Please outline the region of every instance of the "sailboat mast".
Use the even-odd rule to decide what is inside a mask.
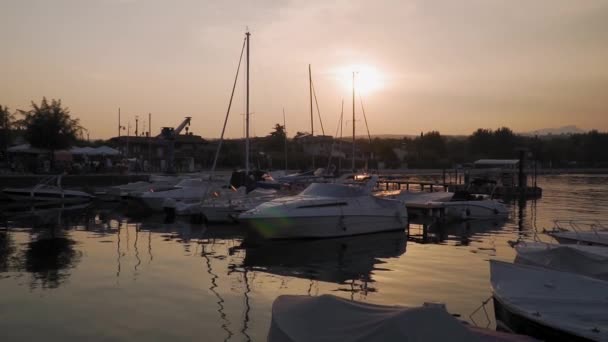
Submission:
[[[249,177],[249,159],[250,161],[249,154],[250,150],[249,131],[249,126],[250,122],[249,121],[250,117],[249,106],[249,86],[250,64],[250,32],[246,32],[246,130],[245,163],[245,167],[246,177]]]
[[[311,66],[309,63],[309,91],[310,109],[311,129],[311,137],[314,137],[314,128],[313,107],[313,100],[312,85]],[[312,150],[312,167],[314,170],[315,164],[314,147]],[[311,140],[311,145],[313,142],[311,138]]]
[[[353,121],[352,128],[352,132],[353,130],[352,137],[352,171],[355,172],[355,72],[353,72],[353,78],[352,99],[352,123]]]
[[[285,172],[287,169],[287,144],[288,140],[287,135],[286,126],[285,111],[283,107],[283,123],[284,121],[283,129],[285,136],[284,146],[284,150]]]
[[[343,124],[344,104],[344,99],[342,99],[341,107],[340,124],[340,133],[338,143],[339,158],[338,159],[338,170],[342,170],[342,159],[341,155],[342,151],[341,145],[343,136]]]

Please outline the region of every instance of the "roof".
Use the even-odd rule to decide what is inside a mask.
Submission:
[[[515,165],[519,163],[519,159],[481,159],[474,162],[475,165]]]

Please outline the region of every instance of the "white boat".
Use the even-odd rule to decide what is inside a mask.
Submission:
[[[601,341],[608,341],[608,282],[576,274],[532,266],[513,264],[490,259],[491,282],[494,294],[494,304],[496,319],[516,332],[532,336],[546,341],[580,341],[584,340]]]
[[[169,190],[161,191],[150,191],[134,195],[134,198],[141,201],[148,208],[155,211],[162,211],[166,200],[171,199],[177,202],[183,201],[188,202],[192,202],[197,201],[204,197],[208,191],[208,187],[220,187],[220,184],[210,182],[207,180],[193,178],[191,179],[185,179],[176,184],[175,187]]]
[[[554,229],[544,232],[556,239],[559,243],[570,244],[574,243],[591,245],[608,246],[608,223],[601,221],[586,221],[564,220],[557,220],[556,219]]]
[[[349,341],[442,341],[492,341],[496,342],[517,341],[533,341],[533,339],[523,336],[492,331],[469,326],[450,315],[442,304],[426,303],[422,306],[413,308],[377,305],[349,300],[330,295],[312,296],[282,295],[273,302],[271,324],[267,342],[301,342],[314,341],[318,342]]]
[[[345,236],[404,229],[407,223],[407,210],[401,203],[395,200],[374,197],[371,192],[377,180],[377,176],[373,176],[364,186],[328,183],[313,183],[298,195],[280,198],[264,203],[239,215],[239,221],[245,222],[256,232],[263,237],[271,239],[292,238],[319,238]]]
[[[484,219],[504,217],[508,217],[508,209],[501,201],[492,199],[487,195],[477,195],[466,192],[433,192],[429,193],[423,192],[413,192],[405,191],[397,196],[397,199],[404,203],[408,209],[414,209],[442,210],[446,216],[452,219]]]
[[[521,242],[514,246],[517,253],[516,263],[531,265],[586,275],[591,277],[608,280],[608,248],[600,246],[577,245],[575,244],[563,245],[538,242]]]
[[[254,208],[261,204],[279,197],[278,191],[265,189],[255,189],[247,194],[244,186],[235,191],[216,191],[207,199],[203,201],[189,202],[181,201],[183,202],[168,201],[164,203],[165,208],[173,208],[176,216],[200,216],[201,221],[217,223],[230,223],[238,221],[238,215],[246,211]]]
[[[40,201],[51,202],[78,202],[89,201],[95,198],[95,196],[82,191],[64,189],[61,185],[61,176],[53,176],[45,179],[35,186],[22,188],[6,188],[2,190],[3,194],[13,201],[29,201],[36,202]],[[51,185],[51,183],[56,183],[56,185]]]

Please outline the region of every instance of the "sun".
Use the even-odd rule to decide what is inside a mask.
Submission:
[[[335,68],[333,72],[338,83],[347,91],[352,91],[353,83],[353,74],[354,72],[355,88],[356,93],[364,95],[368,95],[382,89],[386,83],[385,77],[382,72],[378,70],[375,66],[367,64],[352,64]]]

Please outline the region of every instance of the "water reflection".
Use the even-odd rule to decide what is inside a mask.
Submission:
[[[408,239],[413,242],[424,244],[430,243],[439,244],[449,243],[462,246],[467,246],[476,239],[478,235],[484,235],[494,233],[503,229],[508,221],[505,219],[497,219],[495,220],[471,220],[460,222],[448,223],[444,223],[437,221],[415,221],[410,223]]]
[[[7,229],[6,231],[0,231],[0,272],[5,272],[9,271],[10,267],[10,261],[12,257],[16,250],[15,246],[10,234]]]
[[[243,266],[250,269],[278,275],[349,285],[351,287],[340,290],[365,293],[376,290],[368,285],[374,282],[372,275],[385,258],[396,258],[406,252],[407,236],[405,232],[388,232],[376,234],[330,239],[295,241],[271,241],[252,245],[247,239],[242,246],[246,250]],[[308,289],[311,295],[313,282]]]
[[[82,253],[74,248],[76,242],[66,236],[39,236],[31,238],[33,240],[28,243],[23,260],[26,271],[32,274],[31,288],[35,288],[39,286],[43,288],[57,288],[69,278],[71,271],[81,259]]]

